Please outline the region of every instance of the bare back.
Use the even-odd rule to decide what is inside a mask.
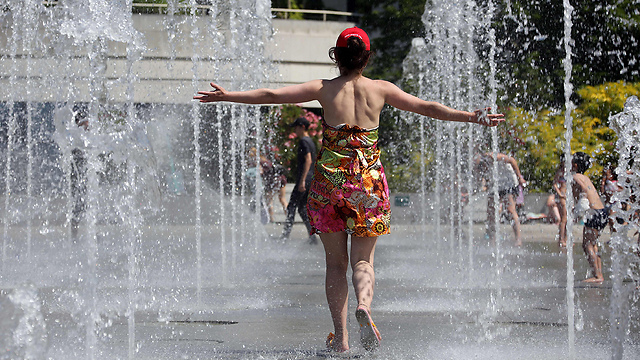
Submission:
[[[370,129],[378,127],[381,112],[385,103],[385,93],[384,84],[380,81],[372,80],[360,75],[355,75],[351,76],[342,76],[329,80],[323,80],[321,89],[319,93],[319,100],[324,110],[324,117],[327,124],[334,126],[345,124],[353,126],[355,125],[366,129]]]
[[[385,103],[400,110],[408,111],[437,119],[450,121],[480,123],[490,126],[495,126],[504,120],[504,114],[490,114],[482,115],[481,109],[474,112],[457,110],[436,102],[423,100],[405,92],[394,84],[383,80],[372,80],[357,74],[343,75],[330,80],[314,80],[301,84],[292,85],[277,89],[269,89],[265,88],[245,91],[227,91],[219,85],[212,83],[213,91],[199,91],[195,99],[201,102],[215,102],[224,101],[248,104],[296,104],[314,100],[318,100],[323,107],[325,120],[328,124],[334,126],[344,124],[369,129],[375,128],[379,126],[380,115]]]

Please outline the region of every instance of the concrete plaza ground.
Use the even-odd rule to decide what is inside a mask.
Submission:
[[[556,226],[544,224],[523,225],[523,248],[514,248],[506,243],[498,266],[488,244],[473,244],[472,259],[466,254],[456,257],[434,255],[437,244],[425,244],[420,241],[420,226],[395,226],[394,235],[380,238],[376,254],[377,279],[373,315],[383,337],[381,348],[373,354],[366,353],[359,344],[355,316],[349,318],[352,351],[344,357],[382,359],[551,359],[570,358],[566,309],[566,259],[553,242]],[[139,358],[172,358],[170,354],[190,359],[311,359],[331,357],[324,349],[324,339],[332,327],[324,296],[323,277],[323,256],[321,245],[308,245],[302,224],[296,224],[290,242],[269,244],[268,259],[260,266],[276,275],[277,281],[267,283],[268,290],[257,288],[256,293],[266,292],[276,303],[258,308],[248,306],[220,311],[212,309],[197,313],[173,313],[171,322],[143,321],[136,326]],[[609,319],[611,283],[609,272],[603,285],[590,285],[580,282],[586,275],[587,265],[579,246],[575,245],[576,280],[573,285],[576,298],[576,337],[574,350],[576,358],[611,359]],[[636,359],[640,354],[640,337],[637,326],[638,310],[636,302],[632,307],[630,317],[634,321],[624,347],[624,359]],[[280,225],[267,225],[269,234],[279,235]],[[631,296],[635,284],[626,282],[626,297]],[[354,296],[350,290],[350,315],[355,309]],[[574,227],[576,239],[580,239],[581,227]],[[605,250],[604,261],[607,268],[610,263]],[[482,233],[481,225],[476,227],[477,235]],[[606,242],[609,235],[605,233],[601,239]],[[227,290],[230,297],[234,288]]]
[[[194,242],[196,229],[193,225],[144,226],[134,252],[138,269],[135,280],[128,280],[127,227],[100,223],[97,230],[97,287],[92,298],[97,309],[96,339],[89,342],[86,330],[87,281],[85,263],[87,251],[82,243],[52,242],[52,238],[65,238],[65,227],[34,228],[30,261],[20,245],[10,244],[0,289],[0,336],[9,352],[0,359],[26,358],[24,349],[38,340],[18,346],[10,339],[21,329],[19,320],[28,318],[43,328],[38,359],[127,359],[131,343],[135,359],[317,359],[335,356],[325,351],[324,341],[332,326],[324,294],[324,255],[321,244],[308,244],[305,229],[298,219],[288,242],[278,241],[282,226],[278,223],[261,224],[245,223],[246,228],[260,229],[262,236],[243,242],[242,233],[221,235],[219,224],[203,223],[201,252],[196,255]],[[359,343],[353,293],[350,289],[349,322],[351,352],[341,357],[381,359],[524,359],[612,358],[612,342],[610,337],[611,255],[609,247],[602,247],[606,282],[597,285],[580,282],[588,275],[588,266],[580,246],[582,226],[574,226],[575,250],[575,281],[571,286],[575,295],[575,340],[570,344],[567,311],[566,253],[560,252],[555,243],[556,225],[531,222],[522,226],[524,244],[520,249],[510,245],[512,233],[508,224],[502,224],[499,251],[485,240],[483,223],[474,224],[470,238],[465,227],[461,241],[443,241],[450,232],[446,226],[399,223],[393,226],[391,235],[380,237],[375,253],[376,286],[372,312],[384,340],[376,353],[366,353]],[[634,282],[625,282],[623,295],[628,322],[623,359],[640,359],[638,294]],[[35,288],[35,293],[25,299],[15,299],[16,289]],[[128,294],[134,294],[134,317],[127,311]],[[9,236],[18,240],[25,228],[13,227]],[[600,239],[605,245],[610,235],[606,230]],[[199,270],[202,278],[198,285],[194,280]],[[229,228],[241,228],[243,223],[229,224]]]

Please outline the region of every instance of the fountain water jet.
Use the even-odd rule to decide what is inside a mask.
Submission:
[[[640,101],[637,97],[633,96],[626,100],[623,112],[610,117],[611,124],[617,135],[616,148],[620,156],[619,164],[615,170],[618,176],[618,183],[622,187],[621,191],[614,193],[613,198],[614,203],[613,208],[615,221],[614,225],[616,230],[611,240],[612,252],[612,272],[613,284],[611,296],[611,316],[610,321],[612,349],[612,359],[618,360],[623,358],[625,339],[630,328],[629,319],[630,315],[629,308],[633,295],[633,287],[623,286],[623,281],[630,280],[638,282],[637,273],[634,277],[633,267],[640,263],[638,256],[640,252],[640,238],[635,239],[640,228],[636,214],[640,211],[640,207],[637,201],[631,201],[634,196],[633,184],[637,184],[640,177],[640,164],[637,160],[638,144],[640,144]],[[621,222],[616,220],[619,218],[627,221]]]
[[[153,293],[166,291],[178,297],[191,291],[185,284],[193,284],[195,303],[184,301],[179,309],[200,310],[205,306],[202,293],[205,289],[203,272],[219,274],[218,281],[228,285],[224,233],[231,233],[232,268],[237,266],[236,257],[247,258],[247,249],[240,255],[237,240],[251,234],[252,246],[260,246],[264,233],[247,231],[238,220],[246,221],[244,173],[247,165],[247,143],[255,141],[248,130],[260,127],[258,110],[218,105],[219,147],[202,137],[203,126],[212,116],[196,103],[181,107],[160,103],[142,103],[140,82],[145,82],[150,70],[139,63],[157,60],[139,30],[140,16],[131,14],[132,0],[114,2],[97,0],[88,2],[63,2],[46,7],[39,1],[11,1],[2,8],[3,31],[9,29],[2,53],[2,71],[9,83],[3,92],[2,116],[7,128],[3,156],[4,196],[1,287],[8,290],[24,282],[36,281],[36,288],[51,287],[73,294],[72,321],[82,333],[83,358],[100,358],[109,353],[102,337],[119,315],[127,319],[128,358],[136,356],[136,313],[166,307],[157,305]],[[269,6],[262,1],[216,2],[205,9],[195,0],[185,8],[182,1],[169,0],[166,17],[159,23],[169,48],[165,64],[170,73],[184,70],[185,48],[191,48],[191,88],[182,84],[168,91],[175,97],[189,98],[206,85],[205,81],[225,73],[221,80],[245,88],[263,86],[269,73],[263,45],[271,34]],[[196,266],[188,266],[161,280],[150,269],[161,257],[175,257],[169,252],[148,253],[149,222],[161,225],[175,223],[194,229],[189,238],[179,235],[175,247],[192,248]],[[220,208],[204,211],[203,204],[217,195],[205,181],[203,148],[220,150]],[[176,128],[167,113],[188,120],[192,133],[181,141],[192,145],[190,162],[176,158],[173,149],[180,132],[157,131],[166,115],[168,129]],[[86,163],[85,177],[79,180],[86,189],[81,195],[84,218],[75,233],[75,196],[73,155],[79,148]],[[42,260],[42,237],[57,252],[68,252],[68,259],[57,264],[61,271],[39,273],[49,263]],[[193,215],[167,217],[167,202],[179,203],[186,192],[193,194]],[[221,251],[213,260],[204,257],[202,243],[215,232],[222,234]],[[161,194],[163,164],[156,164],[154,148],[168,149],[170,160],[166,186],[171,191]],[[202,45],[213,38],[213,49],[226,45],[225,32],[233,34],[233,53],[214,53]],[[87,132],[73,122],[77,107],[85,108],[90,127]],[[219,71],[229,60],[252,67],[236,72]],[[232,138],[230,150],[221,133],[229,128]],[[231,193],[233,211],[225,213],[225,199]],[[52,352],[73,353],[58,342]],[[159,265],[158,275],[178,265]],[[241,184],[241,189],[226,186],[231,182]],[[191,44],[184,40],[183,34],[191,34]],[[260,75],[244,77],[250,71]],[[107,291],[118,295],[103,297]],[[230,164],[231,172],[222,171]],[[38,249],[31,245],[37,239]]]
[[[573,92],[573,84],[571,83],[572,69],[572,46],[573,41],[571,37],[573,8],[568,0],[563,0],[564,16],[564,39],[565,58],[563,62],[565,76],[564,81],[565,115],[565,146],[564,144],[565,164],[566,194],[572,194],[572,167],[571,140],[573,137],[573,128],[572,113],[575,107],[571,99]],[[568,338],[569,359],[575,359],[575,293],[572,285],[574,281],[573,246],[574,242],[572,229],[573,225],[573,218],[572,211],[567,210],[567,223],[566,227],[567,239],[567,253],[566,258],[567,266],[566,270],[567,284],[566,300],[567,306]],[[566,209],[573,209],[573,196],[566,196]]]
[[[262,131],[260,108],[224,105],[200,107],[139,100],[140,83],[148,84],[148,69],[137,68],[140,62],[161,58],[156,65],[183,76],[185,81],[162,90],[174,97],[188,97],[207,86],[205,80],[222,79],[231,88],[246,89],[262,86],[269,67],[263,55],[263,39],[256,36],[269,24],[268,5],[262,2],[215,1],[206,13],[182,7],[183,1],[168,1],[167,16],[155,22],[167,38],[167,54],[161,56],[137,42],[139,34],[130,33],[137,21],[128,11],[130,0],[114,4],[94,0],[92,8],[66,3],[45,10],[32,4],[46,26],[56,66],[42,81],[57,92],[42,97],[37,86],[33,95],[55,105],[31,104],[32,143],[54,138],[50,152],[43,153],[32,145],[32,194],[43,198],[27,207],[22,196],[27,192],[25,172],[27,160],[23,134],[15,130],[27,127],[25,101],[19,90],[27,83],[16,70],[29,67],[35,85],[42,57],[38,40],[31,54],[22,55],[22,37],[10,37],[1,67],[11,89],[2,108],[9,128],[5,170],[5,198],[3,260],[0,290],[1,315],[9,309],[20,309],[17,319],[28,319],[38,325],[30,335],[17,330],[17,325],[0,316],[0,333],[20,333],[18,345],[46,337],[29,351],[52,358],[199,357],[228,358],[265,358],[294,357],[273,350],[272,343],[284,338],[290,350],[292,338],[259,329],[255,320],[268,321],[293,308],[298,317],[279,328],[296,329],[298,319],[307,322],[320,311],[322,260],[315,250],[300,255],[295,244],[274,251],[264,240],[258,212],[245,211],[245,205],[261,203],[260,177],[256,177],[253,196],[242,179],[250,161],[247,149],[270,140]],[[470,191],[473,187],[473,151],[480,142],[496,144],[495,134],[475,126],[426,122],[420,121],[421,175],[420,236],[404,231],[402,222],[381,244],[378,275],[380,290],[374,306],[384,322],[417,325],[421,331],[386,333],[388,346],[377,355],[383,358],[463,358],[480,355],[486,358],[557,358],[565,356],[564,322],[549,320],[557,311],[564,320],[563,300],[548,301],[565,288],[552,271],[539,268],[541,263],[557,265],[558,256],[535,246],[520,252],[503,247],[499,236],[497,249],[474,244],[481,233],[468,213],[468,253],[461,253],[461,232],[450,228],[464,220],[455,211],[460,208],[459,190],[464,178]],[[495,104],[495,80],[488,92],[474,74],[489,67],[473,49],[479,32],[485,44],[490,23],[474,1],[454,3],[437,3],[441,8],[429,14],[451,28],[448,34],[438,27],[415,48],[420,96],[469,109]],[[70,160],[73,148],[84,148],[88,162],[87,219],[76,239],[70,231],[72,205]],[[233,339],[231,328],[216,332],[215,319],[243,313],[260,339]],[[454,182],[452,187],[439,186],[436,217],[430,207],[428,153],[432,151],[434,127],[438,136],[437,180]],[[574,352],[596,356],[610,350],[606,342],[592,337],[594,325],[581,327],[578,316],[576,330],[586,333]],[[86,104],[95,127],[85,132],[72,121],[74,103]],[[25,261],[27,232],[27,216],[32,224],[31,261]],[[443,316],[437,330],[444,336],[424,326],[429,316]],[[304,342],[325,329],[296,332]],[[53,164],[51,172],[41,171],[41,157]],[[55,124],[55,132],[40,131],[39,124]],[[201,334],[217,334],[206,338],[186,332],[207,327]],[[24,284],[35,283],[35,292],[25,295]],[[208,48],[230,50],[217,57]],[[23,354],[17,345],[10,348],[16,358]],[[152,193],[157,181],[162,197]],[[77,21],[79,15],[97,23]],[[315,351],[303,352],[301,357],[316,355]],[[445,48],[433,51],[434,43]],[[49,188],[39,185],[46,178]],[[462,256],[469,256],[466,269]],[[216,335],[226,335],[224,344]]]

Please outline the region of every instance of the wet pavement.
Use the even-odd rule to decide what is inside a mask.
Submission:
[[[376,353],[367,353],[360,347],[355,316],[349,318],[352,351],[342,357],[386,359],[551,359],[570,358],[566,309],[566,259],[553,242],[556,228],[552,224],[523,225],[524,247],[516,248],[504,243],[501,260],[497,261],[489,244],[474,243],[470,249],[463,243],[458,257],[448,255],[448,244],[422,243],[420,226],[396,226],[393,235],[380,238],[376,254],[376,293],[373,305],[373,315],[384,340]],[[267,300],[259,309],[248,304],[218,311],[212,307],[201,312],[173,313],[164,324],[151,316],[148,323],[141,319],[136,325],[137,358],[169,358],[173,355],[191,359],[313,359],[337,356],[324,351],[324,339],[332,328],[324,296],[322,245],[308,245],[301,223],[295,229],[289,242],[269,244],[269,259],[261,267],[271,272],[274,280],[256,288],[252,295],[260,296],[261,290]],[[609,315],[610,279],[601,285],[591,285],[580,282],[587,274],[586,260],[576,244],[576,281],[574,285],[577,306],[574,356],[602,359],[612,358],[609,331]],[[625,348],[625,359],[636,359],[640,354],[640,338],[637,323],[632,325]],[[356,311],[352,289],[350,295],[350,313]],[[241,297],[252,292],[241,286],[238,292]],[[629,317],[638,319],[636,302]],[[268,231],[277,234],[280,228],[273,224]],[[632,292],[635,284],[626,282],[627,291]],[[477,225],[474,230],[480,238],[482,227]],[[582,227],[575,227],[577,241]],[[602,240],[606,242],[609,234],[604,234]],[[213,288],[204,292],[219,292]]]
[[[127,250],[119,234],[124,231],[120,226],[99,226],[95,306],[98,316],[94,340],[87,340],[85,282],[82,251],[69,251],[79,244],[41,244],[38,235],[33,237],[35,265],[30,269],[21,268],[19,261],[7,264],[0,293],[0,329],[4,337],[16,332],[29,310],[38,310],[31,320],[44,326],[37,351],[50,359],[128,359],[130,351],[136,359],[315,359],[328,357],[390,359],[550,359],[588,357],[594,359],[609,359],[612,352],[609,323],[611,287],[610,253],[604,245],[603,254],[606,281],[599,285],[581,283],[588,274],[588,266],[580,246],[582,226],[573,226],[577,243],[574,252],[575,267],[576,327],[574,348],[570,350],[566,300],[566,254],[558,250],[554,239],[557,226],[539,223],[523,224],[523,248],[510,246],[511,230],[505,223],[500,229],[504,237],[498,251],[485,240],[481,223],[474,225],[470,242],[466,227],[460,241],[436,241],[438,234],[451,234],[447,226],[396,225],[391,235],[380,237],[375,257],[376,285],[372,313],[384,341],[375,353],[365,352],[359,344],[353,290],[350,290],[349,321],[351,352],[339,356],[325,351],[324,341],[332,327],[324,293],[324,256],[321,244],[309,244],[302,223],[296,223],[289,241],[278,241],[281,224],[258,225],[262,232],[256,248],[227,234],[221,251],[219,226],[203,226],[199,285],[193,280],[198,270],[192,242],[194,227],[169,226],[148,228],[142,234],[136,253],[138,270],[135,280],[127,279]],[[623,283],[631,322],[624,347],[624,359],[640,359],[639,311],[634,282]],[[8,300],[16,289],[37,288],[32,300],[39,306],[19,305],[20,301]],[[29,344],[20,347],[5,338],[3,345],[21,358]],[[44,261],[58,252],[71,254],[64,263]],[[42,275],[35,281],[24,273],[31,270]],[[600,241],[606,243],[610,235],[606,230]],[[129,316],[128,306],[136,309],[134,317]]]

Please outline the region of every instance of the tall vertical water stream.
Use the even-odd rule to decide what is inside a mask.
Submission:
[[[618,165],[615,170],[621,190],[613,194],[613,208],[615,220],[614,224],[616,231],[611,238],[612,256],[612,289],[610,301],[611,313],[610,320],[610,333],[612,348],[611,359],[616,360],[623,359],[625,342],[632,329],[630,318],[632,304],[637,303],[638,297],[637,286],[634,292],[632,281],[638,282],[638,272],[640,265],[638,254],[640,254],[640,238],[638,234],[640,227],[637,215],[640,210],[640,205],[632,198],[637,197],[635,184],[640,180],[640,162],[637,155],[640,142],[640,101],[635,95],[627,99],[623,112],[610,116],[610,122],[617,135],[616,148],[620,156]]]
[[[205,108],[190,99],[213,79],[225,85],[245,89],[265,86],[271,70],[265,54],[265,43],[272,34],[268,1],[216,1],[210,2],[169,0],[159,14],[142,15],[132,13],[133,0],[42,3],[34,0],[26,1],[11,0],[0,8],[3,33],[0,69],[5,80],[0,107],[4,127],[2,158],[2,267],[0,286],[4,292],[27,282],[54,290],[49,305],[70,316],[67,343],[56,338],[55,347],[49,350],[53,357],[96,359],[111,356],[104,338],[119,317],[126,318],[127,335],[126,358],[136,357],[136,314],[145,311],[199,311],[208,307],[202,293],[222,284],[228,285],[227,251],[230,244],[233,269],[258,247],[266,234],[246,228],[256,214],[249,211],[244,175],[249,165],[248,148],[260,141],[260,108],[223,105]],[[22,355],[22,343],[2,339],[2,345],[17,357]],[[217,243],[218,252],[204,253],[203,241]],[[47,254],[66,254],[53,263]],[[166,68],[171,81],[154,67]],[[169,87],[157,87],[163,81],[169,81]],[[149,48],[150,43],[168,45]],[[168,246],[163,239],[173,239]]]
[[[2,49],[0,103],[4,124],[0,161],[3,177],[2,271],[0,275],[0,328],[2,347],[15,358],[92,359],[97,358],[137,358],[142,348],[149,357],[179,354],[184,337],[190,336],[189,349],[223,350],[228,343],[198,336],[226,324],[213,317],[232,310],[255,316],[256,308],[272,314],[292,307],[298,317],[282,326],[294,330],[298,320],[316,315],[317,305],[300,305],[316,291],[297,279],[275,287],[270,275],[297,262],[314,271],[313,252],[301,261],[289,245],[268,267],[271,253],[262,249],[265,231],[260,219],[261,177],[246,183],[244,174],[258,159],[270,137],[262,132],[260,107],[222,104],[203,106],[190,102],[191,95],[215,80],[228,88],[245,90],[265,86],[272,70],[264,46],[272,31],[269,1],[168,1],[163,14],[133,15],[131,0],[111,1],[63,2],[47,7],[40,2],[11,0],[2,10],[2,30],[7,33]],[[538,303],[563,286],[537,264],[523,271],[540,258],[553,264],[563,255],[548,255],[542,250],[513,250],[506,245],[507,234],[497,234],[495,245],[479,246],[483,234],[470,211],[463,211],[462,191],[475,196],[474,162],[479,147],[497,153],[497,131],[469,124],[456,124],[411,117],[420,121],[420,208],[416,210],[423,253],[406,273],[402,261],[385,260],[415,239],[385,238],[386,254],[381,257],[380,285],[399,291],[376,294],[376,311],[387,319],[410,321],[423,318],[405,314],[443,316],[442,329],[451,328],[452,337],[437,338],[429,331],[403,333],[408,351],[382,347],[380,356],[390,358],[463,357],[500,354],[508,358],[553,354],[546,358],[582,353],[576,339],[573,256],[567,255],[565,311],[560,303],[550,309]],[[496,42],[491,25],[499,2],[435,1],[429,4],[422,17],[428,30],[425,39],[416,39],[404,66],[413,69],[418,96],[468,110],[490,107],[497,111]],[[627,281],[635,266],[636,239],[625,235],[634,229],[622,227],[612,241],[614,270],[610,325],[612,358],[622,360],[630,329]],[[571,138],[571,5],[565,1],[565,77],[567,144]],[[620,136],[621,162],[618,172],[622,181],[637,181],[637,163],[630,164],[632,144],[639,143],[635,134]],[[637,124],[637,101],[631,100],[625,114],[616,118],[621,132]],[[242,351],[214,352],[214,356],[277,357],[288,352],[247,353],[242,342]],[[583,353],[609,345],[583,343]],[[567,323],[547,321],[557,310]],[[86,164],[84,175],[78,173],[78,153]],[[164,39],[161,46],[151,46],[153,36]],[[413,346],[404,336],[420,338],[415,343],[429,346]],[[287,297],[302,287],[305,292],[299,298]],[[82,216],[75,230],[77,205]],[[86,130],[75,121],[88,119]],[[206,329],[194,335],[183,329]],[[563,349],[547,348],[549,340]],[[566,352],[563,335],[569,331]]]
[[[571,99],[573,92],[573,86],[571,81],[572,75],[572,51],[573,41],[571,37],[573,7],[568,0],[564,0],[563,5],[564,35],[563,39],[565,54],[563,64],[565,76],[564,81],[565,115],[565,143],[564,148],[565,160],[566,200],[566,209],[573,209],[574,199],[570,194],[573,194],[572,185],[572,169],[571,162],[572,158],[571,147],[571,140],[573,137],[573,128],[572,113],[575,107]],[[566,227],[567,241],[566,267],[567,275],[567,287],[566,300],[567,308],[568,340],[569,356],[572,360],[575,356],[575,302],[574,279],[573,246],[574,242],[572,229],[573,225],[573,218],[572,211],[567,210],[567,223]]]
[[[494,12],[493,3],[489,2],[488,11],[479,11],[474,1],[442,2],[437,1],[427,5],[423,18],[428,33],[425,39],[414,40],[414,46],[405,63],[405,76],[411,76],[410,68],[420,73],[412,78],[419,83],[418,96],[425,99],[439,101],[451,107],[469,110],[487,107],[496,108],[495,51],[495,37],[490,26]],[[464,220],[462,199],[463,187],[469,195],[474,187],[474,160],[481,143],[489,143],[492,147],[483,151],[497,153],[497,133],[495,128],[490,130],[488,141],[484,132],[473,125],[432,121],[431,128],[435,128],[428,142],[421,145],[422,151],[433,152],[434,158],[433,170],[434,174],[434,219],[435,235],[437,251],[458,255],[458,265],[471,271],[474,264],[473,221],[469,214]],[[492,265],[495,272],[490,308],[491,318],[495,318],[501,297],[501,234],[497,233]],[[482,56],[487,62],[481,63],[473,42],[479,36],[483,36],[488,42],[488,53]],[[466,251],[462,251],[463,229],[466,229]],[[487,67],[486,76],[482,78],[477,77],[483,67]],[[460,254],[467,256],[467,261],[463,264]],[[496,223],[499,224],[499,213],[495,212]],[[478,84],[489,84],[485,90]],[[444,223],[449,230],[446,234],[443,229]],[[490,95],[484,98],[484,91]],[[494,165],[493,176],[497,170]],[[477,139],[478,135],[486,139]],[[431,221],[425,218],[424,222]]]

